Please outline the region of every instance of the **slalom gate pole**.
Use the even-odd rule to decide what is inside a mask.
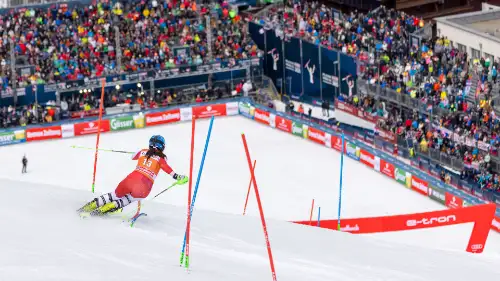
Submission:
[[[192,125],[190,155],[190,159],[189,182],[188,194],[187,211],[187,218],[186,222],[190,220],[190,214],[192,195],[192,185],[193,179],[192,181],[193,167],[194,152],[195,136],[195,116],[193,116],[192,119]],[[186,223],[185,241],[186,245],[185,253],[186,259],[186,263],[185,265],[187,269],[189,265],[188,258],[189,260],[190,232],[190,224]],[[181,252],[181,266],[182,264],[183,255]]]
[[[339,194],[338,211],[338,219],[337,230],[340,231],[341,229],[341,221],[340,223],[341,218],[341,214],[342,194],[342,180],[344,159],[345,141],[345,137],[343,133],[342,134],[342,142],[341,155],[340,174]]]
[[[187,249],[189,249],[189,245],[187,245],[187,232],[190,231],[190,226],[192,217],[197,194],[202,173],[210,139],[213,125],[214,117],[212,116],[211,118],[207,136],[204,150],[199,171],[198,174],[197,179],[189,212],[183,244],[181,253],[181,257],[180,261],[182,266],[183,261],[185,261],[185,267],[189,269],[189,250],[185,251]],[[185,260],[183,259],[185,254]]]
[[[134,154],[134,152],[126,151],[119,150],[107,149],[98,148],[97,150],[99,151],[110,152],[118,153],[129,154]],[[69,147],[73,148],[80,149],[94,150],[95,148],[80,146],[76,146],[74,145]]]
[[[247,193],[244,207],[243,215],[247,214],[246,213],[246,211],[249,195],[251,188],[252,178],[250,175],[250,179]],[[256,161],[255,159],[254,162],[252,170],[255,171]]]
[[[259,209],[263,230],[266,242],[269,259],[272,275],[273,281],[277,281],[272,253],[271,246],[269,240],[266,223],[263,210],[261,201],[255,176],[254,171],[252,168],[252,164],[247,143],[246,138],[244,134],[241,135],[245,151],[249,169],[250,171],[256,197]]]
[[[314,206],[314,198],[312,201],[312,204],[310,212],[310,225],[312,225],[312,218]]]
[[[317,226],[320,227],[320,215],[321,207],[318,207],[318,213]]]
[[[98,129],[97,136],[96,140],[95,155],[93,170],[92,191],[93,194],[95,190],[95,184],[96,172],[98,156],[101,127],[102,116],[103,110],[104,93],[105,85],[105,79],[101,79],[102,88],[101,91],[101,98],[99,108]]]

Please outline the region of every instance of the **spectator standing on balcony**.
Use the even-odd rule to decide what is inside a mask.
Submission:
[[[25,173],[27,173],[27,167],[28,161],[26,155],[24,155],[22,159],[22,163],[23,167],[22,166],[22,171],[23,175]]]

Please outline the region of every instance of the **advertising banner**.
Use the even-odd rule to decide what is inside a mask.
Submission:
[[[363,163],[369,167],[373,169],[374,169],[375,165],[375,158],[372,154],[367,151],[363,149],[360,149],[359,158],[360,156],[360,162]]]
[[[428,196],[432,199],[444,205],[446,200],[445,193],[439,189],[431,185],[429,185],[428,192]]]
[[[224,104],[211,104],[213,105],[199,106],[193,107],[192,110],[193,115],[197,118],[208,118],[214,116],[225,116],[226,114],[226,105]]]
[[[292,128],[293,122],[290,120],[285,118],[278,115],[277,117],[276,115],[276,128],[277,128],[283,131],[290,133],[292,132]]]
[[[380,172],[388,176],[389,177],[394,179],[395,177],[395,169],[394,165],[382,159],[380,159]],[[401,183],[406,185],[406,173],[403,172],[404,174],[402,178],[402,182]]]
[[[303,92],[309,96],[315,98],[321,98],[320,93],[320,79],[319,56],[319,47],[311,43],[302,40],[302,56],[303,54],[302,63],[303,63],[302,68],[304,72],[302,76],[303,80]],[[297,52],[300,53],[300,48]]]
[[[396,167],[395,168],[394,173],[394,177],[396,180],[397,181],[402,184],[409,188],[411,188],[412,177],[410,173],[400,168]]]
[[[235,115],[237,115],[239,111],[239,107],[238,102],[229,102],[227,103],[226,104],[226,115],[230,116]]]
[[[76,136],[75,135],[75,133],[74,124],[63,124],[61,125],[62,133],[62,138],[67,138]]]
[[[266,111],[256,108],[255,107],[254,116],[254,120],[267,125],[270,125],[270,113]]]
[[[253,118],[253,115],[251,113],[251,105],[248,103],[244,102],[240,102],[239,105],[239,113],[244,116],[248,118]]]
[[[498,232],[500,232],[500,217],[494,217],[494,218],[492,222],[492,228]]]
[[[35,128],[30,128],[26,130],[26,140],[29,141],[35,141],[51,139],[57,139],[62,137],[62,133],[61,126],[49,126],[51,127]]]
[[[181,120],[182,121],[188,121],[192,120],[193,112],[192,113],[192,108],[180,108]]]
[[[180,109],[176,109],[172,110],[160,112],[156,112],[148,113],[145,116],[146,122],[146,126],[151,126],[155,125],[166,124],[181,121],[181,114]]]
[[[339,69],[340,65],[338,63],[338,56],[336,51],[332,50],[328,50],[328,48],[320,47],[322,68],[322,79],[323,95],[323,99],[330,100],[334,100],[335,93],[338,93],[339,80],[338,77]]]
[[[428,196],[428,183],[425,181],[413,175],[411,180],[412,184],[411,186],[413,190],[423,195]]]
[[[293,134],[300,137],[305,138],[307,137],[306,133],[307,131],[308,130],[304,128],[303,124],[292,121],[292,134]]]
[[[342,141],[341,137],[333,136],[331,136],[331,147],[338,151],[341,151],[342,147]],[[344,146],[345,147],[345,143]],[[344,149],[345,152],[345,148]]]
[[[281,83],[278,83],[278,79],[282,82],[284,72],[283,69],[283,64],[284,56],[282,50],[282,43],[281,39],[276,36],[274,29],[265,31],[266,40],[265,59],[265,68],[264,70],[267,76],[269,76],[273,81],[278,89],[281,89],[282,85]],[[295,51],[300,54],[300,48]],[[285,90],[288,92],[289,88]]]
[[[345,142],[346,150],[346,154],[350,157],[356,160],[359,160],[359,155],[357,153],[357,149],[356,145],[353,144],[347,141]]]
[[[375,130],[376,134],[380,137],[386,141],[391,143],[396,144],[397,141],[396,136],[393,132],[387,131],[382,129],[377,126],[376,125]]]
[[[122,116],[124,117],[112,118],[110,121],[110,128],[112,131],[125,130],[135,128],[134,120],[132,116]]]
[[[325,132],[324,132],[313,127],[309,127],[307,133],[308,139],[319,144],[324,145],[325,145]]]
[[[13,144],[23,142],[25,141],[25,134],[24,130],[16,130],[18,131],[0,132],[0,146],[5,145]]]
[[[306,76],[307,70],[301,67],[300,46],[300,39],[294,37],[289,40],[285,40],[285,74],[287,78],[290,77],[287,81],[287,91],[289,95],[292,94],[301,95],[299,94],[303,93],[302,86],[302,71],[306,71],[304,73]]]
[[[446,192],[445,195],[445,205],[449,208],[455,209],[464,207],[463,206],[463,199],[448,192]]]
[[[92,122],[75,123],[74,126],[74,135],[77,136],[92,134],[96,134],[98,131],[98,121],[94,121]],[[101,120],[101,126],[100,131],[102,132],[106,132],[110,131],[110,121],[106,119],[102,119],[104,120]],[[64,131],[63,129],[63,133],[64,135]]]

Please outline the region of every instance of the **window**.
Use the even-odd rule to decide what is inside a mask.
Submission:
[[[457,48],[458,48],[460,52],[467,52],[467,48],[466,46],[459,43],[457,43]]]
[[[481,57],[480,51],[471,47],[471,55],[473,59],[480,59]]]

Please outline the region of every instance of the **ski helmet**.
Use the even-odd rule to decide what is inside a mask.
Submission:
[[[164,137],[163,137],[159,135],[155,135],[151,137],[149,141],[149,147],[152,147],[157,149],[163,152],[165,148],[165,141]]]

